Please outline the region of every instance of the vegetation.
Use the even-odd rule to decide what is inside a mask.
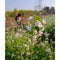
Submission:
[[[5,55],[6,60],[55,60],[55,20],[54,15],[50,15],[48,16],[44,19],[43,19],[39,16],[38,15],[34,15],[36,12],[32,11],[19,10],[19,12],[23,14],[26,18],[29,16],[33,15],[34,19],[34,20],[28,22],[22,27],[24,28],[20,28],[20,27],[15,30],[14,28],[13,28],[9,30],[5,33],[5,41],[6,39],[5,44],[5,52],[6,50]],[[9,17],[13,17],[14,16],[14,12],[13,11],[11,12],[6,12],[6,15]]]

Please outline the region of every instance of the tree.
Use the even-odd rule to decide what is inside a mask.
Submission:
[[[50,10],[51,14],[55,14],[55,8],[53,7],[52,6]]]
[[[42,4],[42,0],[38,0],[36,3],[35,10],[36,10],[40,11],[42,6],[41,2]]]
[[[47,12],[48,10],[49,12],[49,7],[44,7],[43,10]]]
[[[49,13],[50,13],[50,7],[44,7],[43,10],[44,12]]]

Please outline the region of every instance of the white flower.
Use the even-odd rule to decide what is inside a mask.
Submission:
[[[46,45],[44,43],[40,43],[40,45],[44,47]]]
[[[47,47],[46,52],[51,52],[51,50],[52,49],[48,48]]]
[[[48,40],[48,38],[45,39]]]
[[[24,35],[20,34],[19,37],[22,37]]]
[[[19,37],[19,33],[18,32],[14,35],[17,37]]]
[[[44,27],[40,30],[43,31],[44,31],[45,28]]]
[[[26,50],[29,50],[29,44],[26,48]]]
[[[48,41],[45,41],[45,44],[48,44]]]
[[[35,43],[35,42],[33,42],[32,44],[34,47]]]
[[[23,46],[27,47],[28,45],[27,44],[23,44]]]
[[[37,34],[37,30],[34,30],[34,34]]]
[[[15,35],[16,39],[18,37],[22,37],[23,35],[18,33],[18,31]]]
[[[23,33],[26,33],[26,30],[22,30]]]
[[[36,23],[35,21],[35,26],[39,27],[40,29],[42,26],[42,25],[38,20]]]
[[[42,21],[43,24],[46,24],[46,20],[44,18]]]
[[[42,36],[43,32],[41,31],[39,31],[39,36]]]
[[[37,39],[37,35],[35,35],[34,37],[33,35],[33,40],[36,41]]]
[[[30,52],[28,50],[26,54],[29,55],[30,55]]]
[[[26,27],[27,30],[31,30],[31,25],[29,25],[27,26]]]
[[[29,37],[28,39],[29,43],[31,43],[31,39]]]
[[[25,49],[28,50],[29,50],[29,45],[25,44],[22,45],[27,48]]]
[[[49,35],[49,33],[45,32],[44,34],[47,38]]]
[[[33,19],[35,17],[31,16],[28,18],[27,19],[28,21]]]

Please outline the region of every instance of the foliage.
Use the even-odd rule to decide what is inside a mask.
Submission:
[[[54,20],[54,16],[49,16],[44,20],[46,21],[41,20],[41,17],[36,16],[36,18],[34,15],[34,20],[30,21],[25,24],[26,25],[22,27],[24,28],[18,28],[17,30],[13,29],[15,28],[11,29],[5,33],[5,37],[6,35],[5,39],[6,41],[5,42],[6,46],[5,44],[5,49],[6,53],[5,54],[6,60],[55,60],[55,50],[54,52],[55,48],[54,46],[53,48],[53,46],[55,42],[54,40],[53,42],[53,38],[51,38],[50,36],[51,40],[49,44],[49,36],[51,35],[53,37],[52,32],[54,35],[54,29],[55,31],[54,27],[55,28],[54,22],[55,24]],[[25,27],[28,26],[28,29]]]
[[[14,17],[14,16],[18,14],[16,13],[21,13],[23,17],[24,16],[26,18],[35,14],[35,11],[29,10],[19,10],[15,9],[12,11],[6,11],[5,14],[7,17]]]

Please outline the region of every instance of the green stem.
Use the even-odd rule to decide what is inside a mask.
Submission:
[[[32,60],[32,56],[33,50],[33,41],[31,37],[31,60]]]

